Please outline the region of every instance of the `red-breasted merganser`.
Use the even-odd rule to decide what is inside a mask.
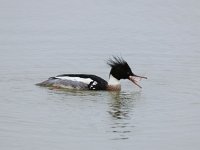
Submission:
[[[47,87],[61,88],[87,90],[104,90],[117,91],[121,90],[120,79],[128,79],[134,83],[136,85],[141,88],[141,87],[138,83],[142,78],[147,79],[147,77],[139,76],[134,74],[130,68],[128,64],[124,59],[117,57],[113,57],[113,59],[108,59],[107,63],[111,68],[111,69],[108,82],[101,78],[95,75],[85,74],[64,74],[53,77],[51,77],[47,80],[43,82],[36,84],[37,85]]]

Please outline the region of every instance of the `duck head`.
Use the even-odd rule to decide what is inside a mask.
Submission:
[[[118,57],[113,57],[113,58],[108,60],[107,63],[111,68],[110,75],[111,77],[111,75],[118,80],[125,79],[127,79],[131,81],[136,85],[141,88],[143,88],[137,83],[142,79],[147,79],[147,77],[141,76],[139,76],[133,73],[127,62],[122,58]]]

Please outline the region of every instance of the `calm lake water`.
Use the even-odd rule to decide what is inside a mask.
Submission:
[[[8,1],[0,0],[0,7],[0,103],[0,146],[2,150],[55,150],[68,149],[77,150],[81,149],[94,150],[119,150],[123,149],[130,150],[135,149],[140,150],[144,149],[153,150],[200,150],[200,92],[200,77],[200,2],[196,0],[165,0],[127,0],[123,1],[113,0],[92,1],[88,0],[83,1],[61,0],[57,1],[49,0],[20,0]],[[110,69],[106,64],[106,60],[113,55],[123,56],[136,74],[145,75],[149,79],[141,81],[142,91],[128,81],[122,81],[122,92],[111,92],[67,91],[52,90],[35,86],[35,83],[41,82],[49,77],[65,73],[88,73],[98,75],[107,80]]]

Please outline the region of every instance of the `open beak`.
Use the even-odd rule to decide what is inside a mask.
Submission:
[[[131,81],[140,88],[143,88],[137,83],[140,81],[142,80],[140,79],[147,79],[147,77],[140,76],[136,75],[131,75],[133,76],[129,76],[129,80]]]

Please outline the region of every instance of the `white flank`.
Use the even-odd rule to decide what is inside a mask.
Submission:
[[[110,75],[108,83],[108,85],[120,85],[120,81],[111,75]]]
[[[72,77],[66,76],[62,76],[60,77],[56,77],[56,78],[64,80],[69,80],[73,81],[80,82],[87,84],[88,84],[93,81],[92,79],[88,78]]]

